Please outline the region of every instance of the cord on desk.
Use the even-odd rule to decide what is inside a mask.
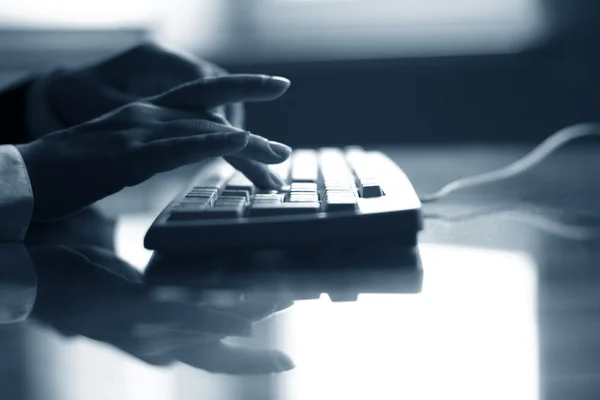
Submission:
[[[514,177],[524,172],[543,161],[554,152],[568,143],[576,139],[588,136],[600,136],[600,123],[582,123],[559,130],[547,138],[526,155],[509,165],[505,167],[492,171],[456,180],[446,185],[436,192],[432,194],[421,196],[420,199],[422,203],[430,203],[438,200],[458,190],[496,182]]]
[[[478,210],[460,214],[452,215],[445,215],[438,213],[423,212],[423,218],[426,220],[434,220],[443,224],[453,225],[457,222],[465,222],[491,216],[500,216],[505,219],[511,219],[534,226],[547,233],[563,238],[574,240],[591,240],[600,238],[600,215],[574,210],[555,209],[555,208],[535,206],[528,206],[524,204],[509,207],[503,206],[490,207],[482,210]],[[567,216],[584,218],[588,222],[587,226],[572,224],[568,224],[559,220],[560,216],[564,217]]]

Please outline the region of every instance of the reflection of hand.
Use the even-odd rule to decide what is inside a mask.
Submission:
[[[104,248],[111,251],[115,251],[115,236],[117,221],[102,214],[98,208],[91,206],[72,216],[72,217],[50,222],[32,222],[29,227],[23,241],[25,245],[30,247],[42,245],[46,246],[51,245],[67,245],[70,247],[81,245],[92,245]]]
[[[253,322],[289,305],[279,305],[275,303],[257,302],[253,305],[243,304],[225,311],[213,307],[183,302],[163,302],[142,284],[139,272],[108,250],[92,246],[78,246],[76,250],[63,246],[39,246],[28,248],[38,274],[38,295],[32,316],[36,319],[55,328],[63,334],[84,336],[110,344],[146,362],[161,365],[178,361],[214,372],[238,374],[280,372],[294,367],[289,358],[280,352],[268,350],[251,350],[233,347],[223,343],[221,339],[228,336],[247,336],[251,334]]]
[[[53,133],[30,143],[18,146],[27,167],[35,199],[33,218],[39,220],[48,220],[65,216],[126,187],[141,183],[155,174],[217,156],[234,155],[235,165],[241,169],[246,165],[283,162],[289,155],[291,149],[261,137],[241,131],[227,124],[223,118],[209,111],[210,106],[264,95],[268,92],[276,96],[287,89],[288,84],[279,80],[251,75],[231,76],[187,84],[155,97],[125,106],[96,119],[66,130]],[[282,182],[268,181],[270,187],[281,186]]]

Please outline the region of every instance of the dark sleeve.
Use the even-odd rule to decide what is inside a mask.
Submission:
[[[34,266],[31,258],[26,248],[21,243],[0,243],[0,330],[3,324],[15,323],[24,321],[30,314],[33,308],[35,302],[37,290],[37,280]]]
[[[34,79],[23,80],[11,85],[0,92],[0,145],[7,144],[19,144],[27,141],[28,135],[26,124],[26,103],[28,90]]]

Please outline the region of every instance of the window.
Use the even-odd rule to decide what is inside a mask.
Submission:
[[[158,0],[106,0],[90,2],[77,0],[22,0],[0,6],[0,28],[27,30],[101,30],[105,35],[92,40],[81,37],[58,38],[39,35],[32,42],[49,42],[47,46],[62,46],[77,50],[94,47],[95,42],[109,41],[102,46],[108,47],[122,41],[114,39],[117,30],[137,30],[151,33],[158,39],[216,59],[259,61],[274,59],[330,59],[375,58],[417,55],[441,55],[510,52],[526,46],[542,33],[543,23],[540,0]],[[21,49],[24,41],[18,38],[15,42]]]
[[[538,37],[543,27],[541,7],[539,0],[243,0],[230,0],[225,24],[228,34],[230,52],[241,59],[304,58],[324,59],[390,57],[402,55],[434,55],[511,52],[522,48]]]
[[[20,0],[18,1],[7,1],[1,6],[0,15],[0,26],[4,29],[93,29],[138,28],[151,24],[165,7],[166,2],[147,0],[105,0],[94,2],[75,0]]]

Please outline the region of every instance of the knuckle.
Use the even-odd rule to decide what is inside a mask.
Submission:
[[[216,111],[208,111],[204,113],[204,116],[207,121],[213,122],[219,124],[226,125],[230,125],[230,124],[224,115]]]
[[[193,124],[194,126],[193,127],[194,131],[198,134],[204,134],[218,131],[220,130],[214,122],[210,120],[202,118],[203,119],[195,119]]]
[[[155,43],[151,42],[145,42],[140,44],[134,48],[134,51],[141,53],[147,53],[151,54],[158,53],[163,51],[162,47]]]
[[[125,116],[131,120],[137,123],[144,123],[149,122],[155,119],[160,112],[161,108],[151,103],[143,102],[135,102],[125,106],[124,111]]]

